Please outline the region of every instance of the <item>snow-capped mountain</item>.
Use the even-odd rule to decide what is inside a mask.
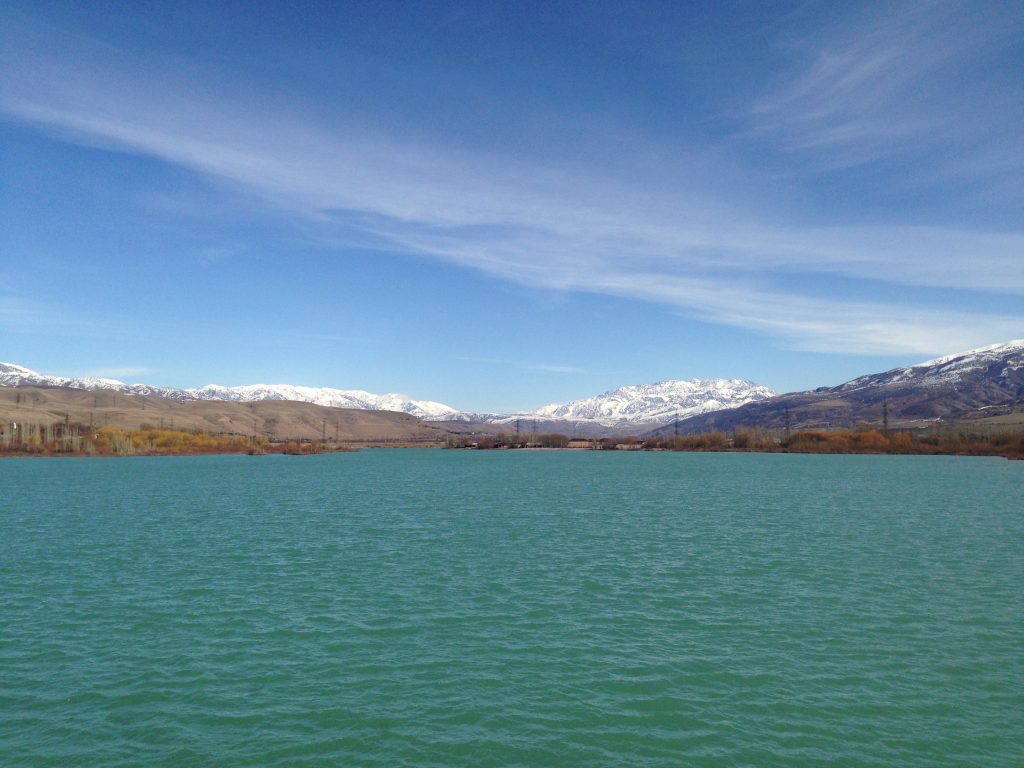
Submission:
[[[87,390],[111,390],[134,395],[155,395],[180,401],[211,400],[246,402],[265,400],[291,400],[332,407],[366,410],[383,410],[404,412],[427,420],[441,420],[455,415],[457,411],[449,406],[428,400],[417,400],[393,393],[378,395],[360,390],[343,390],[325,387],[308,387],[289,385],[270,385],[260,384],[229,387],[212,384],[196,389],[166,388],[142,384],[128,384],[113,379],[97,378],[69,378],[44,375],[15,364],[0,363],[0,386],[23,386],[62,387]]]
[[[945,356],[908,366],[859,377],[834,387],[822,387],[813,391],[784,394],[762,402],[753,402],[740,408],[690,417],[682,426],[688,431],[731,430],[738,426],[774,428],[805,428],[850,427],[863,424],[877,426],[886,424],[919,427],[940,422],[953,422],[1024,411],[1024,340],[1015,340]]]
[[[939,387],[953,384],[983,374],[992,381],[1009,380],[1016,373],[1019,378],[1024,370],[1024,340],[1015,340],[937,358],[906,367],[893,369],[883,373],[861,376],[837,387],[836,391],[848,392],[867,387],[915,386],[922,387]]]
[[[563,404],[551,404],[535,410],[512,414],[482,414],[463,412],[439,402],[412,399],[396,394],[378,395],[360,390],[344,390],[322,387],[259,384],[229,387],[212,384],[194,389],[167,388],[141,384],[128,384],[113,379],[95,378],[69,378],[44,375],[18,365],[0,362],[0,386],[24,386],[63,387],[87,390],[110,390],[137,395],[155,395],[180,401],[211,400],[246,402],[266,400],[286,400],[306,402],[331,407],[404,412],[429,421],[449,420],[471,422],[506,423],[517,420],[589,422],[609,426],[655,422],[728,408],[771,397],[775,393],[766,387],[748,381],[720,379],[676,381],[621,387],[599,395]]]
[[[529,415],[537,418],[570,421],[593,421],[608,425],[624,423],[663,422],[677,417],[682,418],[702,413],[737,407],[749,402],[766,399],[776,394],[773,390],[753,382],[736,379],[694,379],[690,380],[669,380],[656,383],[619,387],[595,396],[561,404],[551,404],[538,409]]]
[[[195,389],[166,388],[102,378],[69,378],[44,375],[18,365],[0,362],[0,386],[64,387],[85,390],[111,390],[136,395],[156,395],[181,401],[212,400],[247,402],[266,400],[292,400],[339,408],[399,411],[430,421],[456,421],[507,424],[519,419],[540,422],[568,422],[620,429],[633,425],[673,422],[678,417],[688,430],[730,429],[736,426],[844,426],[881,421],[885,417],[918,422],[959,419],[1024,409],[1024,340],[1016,340],[938,358],[876,374],[862,376],[837,386],[781,395],[753,382],[731,379],[672,381],[621,387],[596,396],[513,414],[484,414],[464,412],[438,402],[412,399],[400,394],[377,395],[366,391],[289,385],[206,386]]]
[[[455,408],[433,401],[411,399],[401,394],[391,393],[379,395],[361,390],[343,390],[326,387],[311,387],[282,384],[273,385],[259,384],[228,387],[212,384],[193,390],[182,390],[189,394],[189,399],[213,400],[248,402],[263,400],[288,400],[312,403],[323,406],[364,410],[382,410],[404,412],[427,420],[437,420],[446,418],[457,412]]]
[[[777,393],[768,388],[753,382],[733,379],[671,380],[648,384],[624,386],[594,396],[565,403],[553,403],[534,410],[508,414],[460,413],[448,419],[455,420],[503,424],[521,420],[544,422],[583,422],[610,427],[663,422],[676,417],[683,418],[702,413],[731,408],[772,397]]]
[[[134,388],[151,389],[143,385],[128,385],[113,379],[87,377],[83,378],[72,378],[52,376],[39,373],[19,365],[0,362],[0,386],[24,386],[63,387],[86,390],[105,389],[116,389],[135,394],[149,394],[148,390],[136,392]]]

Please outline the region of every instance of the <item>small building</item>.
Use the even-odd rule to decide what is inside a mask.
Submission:
[[[574,439],[569,440],[569,441],[566,447],[570,449],[592,449],[596,447],[592,440],[582,439]]]

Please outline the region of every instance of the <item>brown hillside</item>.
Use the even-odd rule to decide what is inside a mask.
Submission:
[[[180,402],[156,396],[127,395],[110,391],[87,391],[64,388],[0,387],[0,423],[21,422],[44,424],[65,422],[132,430],[148,426],[200,431],[216,434],[259,435],[275,441],[328,439],[343,444],[442,444],[455,429],[434,425],[404,413],[331,408],[308,403],[288,401],[263,401],[248,403],[213,401]]]

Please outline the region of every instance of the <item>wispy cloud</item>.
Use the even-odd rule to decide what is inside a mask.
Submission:
[[[1008,163],[1021,169],[1019,133],[1015,125],[1019,117],[1020,81],[1007,93],[1005,84],[975,77],[973,69],[979,62],[1016,47],[1024,28],[1024,13],[1018,4],[997,2],[983,7],[954,0],[904,0],[894,3],[866,4],[844,7],[831,27],[819,28],[791,41],[794,62],[790,70],[753,105],[752,112],[756,126],[791,150],[810,152],[817,164],[831,168],[897,157],[904,163],[927,156],[932,165],[937,159],[929,154],[939,148],[949,150],[939,161],[966,174],[1004,173]],[[1000,154],[998,166],[994,169],[984,156],[994,150]]]
[[[75,60],[12,42],[0,56],[6,75],[0,86],[0,111],[73,140],[156,157],[264,199],[329,235],[340,232],[383,247],[421,254],[525,284],[560,290],[586,291],[658,302],[708,321],[757,330],[800,349],[872,353],[935,353],[1019,335],[1022,317],[951,308],[939,312],[922,299],[931,288],[955,288],[1024,296],[1024,234],[951,227],[891,226],[806,226],[767,221],[728,198],[713,198],[683,171],[669,183],[605,173],[600,169],[568,164],[557,166],[492,151],[473,151],[366,130],[342,115],[325,121],[283,98],[271,108],[252,109],[225,90],[207,89],[150,71],[121,55],[75,40]],[[930,25],[922,40],[914,36],[923,6],[912,6],[895,24],[874,23],[862,39],[841,39],[806,70],[764,98],[755,111],[764,128],[795,147],[843,146],[854,156],[877,156],[896,135],[909,137],[927,129],[927,119],[912,111],[895,120],[892,111],[926,74],[963,53],[959,43],[951,53],[930,50],[941,31]],[[838,280],[849,278],[901,285],[914,292],[899,304],[835,298],[778,287],[778,276],[810,274]],[[899,34],[911,35],[906,47],[899,47]],[[536,368],[560,373],[561,365]]]

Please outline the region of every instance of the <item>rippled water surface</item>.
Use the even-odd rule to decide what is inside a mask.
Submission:
[[[0,468],[0,766],[545,766],[1022,766],[1024,758],[1024,463],[964,458],[710,454],[507,453],[390,450],[320,456],[3,460]]]

